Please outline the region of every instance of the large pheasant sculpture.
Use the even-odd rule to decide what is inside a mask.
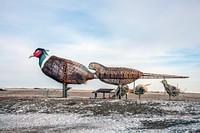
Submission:
[[[140,78],[145,79],[150,79],[148,78],[154,79],[161,78],[165,79],[166,78],[189,78],[186,76],[180,76],[174,75],[160,74],[144,73],[138,70],[130,68],[122,67],[107,67],[99,63],[95,62],[91,62],[89,65],[89,69],[95,70],[96,72],[96,76],[103,82],[110,84],[117,85],[119,89],[120,94],[121,94],[121,90],[122,90],[123,86],[131,83]],[[120,96],[119,94],[119,99],[121,99],[121,95]]]
[[[165,89],[169,96],[169,100],[171,100],[171,96],[173,96],[174,97],[179,95],[180,91],[181,90],[176,87],[172,85],[168,84],[166,80],[162,80],[161,83],[163,83],[163,85]]]
[[[92,73],[83,65],[74,61],[58,57],[51,55],[53,56],[48,55],[46,50],[42,48],[37,48],[33,54],[28,58],[35,57],[39,58],[39,65],[43,73],[49,77],[57,81],[58,82],[63,84],[63,97],[67,97],[67,91],[71,88],[67,88],[67,85],[70,84],[83,84],[88,80],[90,80],[94,78],[94,74]]]

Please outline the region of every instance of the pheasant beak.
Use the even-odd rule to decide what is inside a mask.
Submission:
[[[29,56],[29,58],[35,57],[33,53],[32,55]]]

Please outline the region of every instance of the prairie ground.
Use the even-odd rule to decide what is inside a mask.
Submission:
[[[199,94],[180,94],[180,96],[169,101],[167,95],[163,93],[147,93],[142,96],[141,100],[138,100],[138,95],[131,94],[128,96],[128,100],[122,99],[123,100],[113,99],[102,99],[102,94],[98,94],[98,99],[93,99],[94,95],[91,91],[69,90],[69,98],[61,98],[61,90],[53,90],[55,89],[47,90],[19,89],[9,89],[6,91],[0,91],[0,132],[6,133],[23,132],[35,133],[36,132],[42,133],[57,132],[97,132],[138,132],[200,132],[200,98]]]

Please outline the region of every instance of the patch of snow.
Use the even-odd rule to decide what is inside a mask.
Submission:
[[[127,101],[130,103],[145,104],[141,106],[147,106],[153,109],[161,109],[157,111],[158,113],[161,111],[160,115],[155,113],[154,114],[148,113],[142,113],[144,112],[134,114],[129,112],[125,115],[119,114],[118,110],[109,110],[111,115],[105,116],[100,115],[96,116],[89,110],[84,114],[68,113],[64,112],[62,115],[62,108],[56,110],[57,113],[47,114],[50,109],[46,105],[41,108],[37,108],[37,106],[33,104],[27,105],[22,106],[18,103],[13,106],[13,108],[16,108],[16,114],[0,114],[0,131],[13,130],[20,128],[28,129],[27,131],[35,130],[41,132],[70,132],[74,133],[77,132],[98,133],[103,132],[108,133],[123,132],[127,133],[132,132],[148,132],[152,133],[157,132],[200,132],[200,106],[199,101],[160,101],[156,100],[152,101],[145,100],[143,101]],[[102,105],[99,103],[109,102],[111,103],[118,102],[124,106],[125,101],[120,101],[118,99],[114,100],[103,101],[97,101],[94,103],[86,105],[82,103],[68,106],[72,108],[79,105],[80,108],[90,107],[94,108]],[[37,113],[26,113],[27,109],[36,109]],[[62,107],[67,106],[60,104],[56,105]],[[78,113],[78,108],[74,111]],[[2,109],[2,113],[6,111]],[[27,114],[21,114],[25,113]]]
[[[185,121],[190,120],[196,120],[197,122],[186,125],[182,124],[183,125],[179,124],[176,126],[170,127],[163,129],[148,129],[148,127],[144,127],[144,125],[142,125],[142,121],[158,122],[163,121],[170,121],[174,122],[180,120],[180,118],[174,118],[170,116],[159,117],[159,116],[151,118],[132,116],[128,116],[124,117],[123,115],[116,115],[116,114],[109,116],[97,116],[89,117],[77,114],[41,114],[37,113],[33,114],[20,114],[16,115],[10,114],[5,114],[7,115],[0,114],[0,129],[6,129],[25,128],[29,128],[48,127],[52,127],[50,128],[44,128],[47,132],[53,129],[59,130],[58,129],[69,132],[85,132],[89,133],[96,132],[94,133],[106,132],[104,133],[111,132],[161,132],[186,131],[189,129],[190,131],[194,131],[198,130],[200,126],[200,122],[195,118],[190,117],[192,116],[186,116],[181,118],[181,120]],[[198,117],[200,118],[200,114]]]

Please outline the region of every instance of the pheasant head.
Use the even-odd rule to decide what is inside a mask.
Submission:
[[[92,70],[98,71],[103,68],[101,67],[105,67],[104,66],[100,64],[95,62],[91,62],[88,67],[88,68]]]
[[[42,64],[44,61],[48,56],[47,52],[49,51],[42,48],[37,48],[34,52],[29,58],[35,57],[39,58],[39,64],[41,68]]]

